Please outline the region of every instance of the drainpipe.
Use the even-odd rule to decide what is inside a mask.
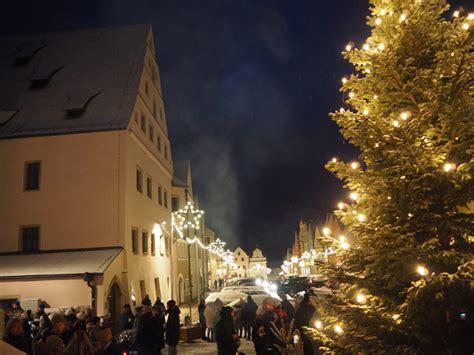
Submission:
[[[96,298],[97,290],[96,285],[92,284],[93,278],[94,280],[94,275],[90,273],[86,272],[87,273],[84,273],[83,279],[87,284],[87,286],[91,288],[91,306],[94,313],[95,314],[97,313],[97,309]]]

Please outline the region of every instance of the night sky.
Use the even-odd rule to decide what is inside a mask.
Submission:
[[[324,164],[333,156],[349,159],[357,158],[357,151],[342,140],[336,125],[328,117],[329,112],[341,107],[340,78],[352,70],[339,53],[351,39],[359,46],[370,32],[364,22],[368,12],[368,3],[363,0],[325,1],[305,0],[293,1],[253,0],[177,1],[143,0],[125,1],[111,0],[53,1],[10,1],[2,6],[0,17],[0,33],[45,32],[78,28],[150,23],[153,27],[174,160],[191,159],[194,191],[199,197],[200,207],[206,211],[206,222],[231,248],[239,244],[248,250],[258,245],[271,260],[280,260],[291,243],[299,218],[304,217],[322,221],[345,193],[340,182],[324,169]]]

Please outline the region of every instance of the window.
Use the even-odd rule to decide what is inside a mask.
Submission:
[[[158,201],[160,205],[163,205],[163,192],[162,192],[163,190],[161,186],[159,184],[158,189]]]
[[[152,125],[150,125],[149,128],[149,138],[151,142],[154,142],[154,130]]]
[[[173,212],[178,211],[179,207],[179,198],[177,196],[173,196],[171,199],[172,210]]]
[[[152,109],[153,115],[156,120],[157,117],[156,106],[156,102],[157,101],[153,100],[153,105]]]
[[[246,269],[246,267],[247,266],[243,265],[243,269]]]
[[[22,227],[21,230],[21,249],[23,252],[27,252],[38,251],[39,249],[39,242],[40,228],[39,226],[35,226],[33,227]]]
[[[148,252],[148,232],[146,231],[142,231],[142,251],[143,255],[146,255]]]
[[[168,148],[165,144],[164,149],[164,155],[166,160],[168,160]]]
[[[148,81],[145,81],[145,92],[148,97],[149,95],[149,88]]]
[[[142,113],[141,120],[141,129],[145,134],[146,132],[146,119],[144,115]]]
[[[25,165],[25,176],[24,189],[27,191],[39,190],[40,186],[40,179],[41,163],[39,162],[27,162]]]
[[[144,299],[146,295],[146,287],[145,280],[140,280],[140,283],[139,281],[140,286],[141,298]]]
[[[151,255],[155,255],[155,235],[153,232],[151,235]]]
[[[165,246],[166,241],[164,239],[163,235],[160,235],[160,242],[159,247],[160,251],[159,249],[160,255],[164,256],[162,255],[164,255],[165,248],[166,250],[166,244]]]
[[[241,259],[242,263],[244,260],[243,256]]]
[[[155,286],[156,297],[161,297],[161,293],[160,284],[159,278],[155,278],[154,280]]]
[[[131,235],[132,239],[132,250],[133,254],[138,254],[139,250],[137,249],[139,248],[138,241],[138,229],[134,227],[132,227]]]
[[[161,138],[158,134],[157,137],[157,147],[158,151],[162,152],[161,151]]]
[[[138,112],[135,112],[134,116],[136,124],[137,123],[138,124],[139,123],[138,116]]]
[[[152,199],[152,178],[149,176],[147,176],[147,194],[148,198]]]
[[[164,190],[163,199],[165,209],[166,208],[168,208],[168,194],[167,190]]]
[[[238,254],[239,257],[241,254],[240,250],[237,254]]]
[[[138,192],[142,193],[143,189],[143,173],[141,169],[139,168],[137,168],[136,171],[136,187]]]

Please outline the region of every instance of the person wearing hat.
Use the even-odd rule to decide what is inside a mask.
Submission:
[[[168,318],[166,324],[166,343],[168,346],[168,353],[171,355],[177,354],[177,346],[179,339],[180,317],[180,310],[175,301],[170,299],[167,303],[167,309],[166,313],[168,314]]]
[[[304,350],[304,354],[312,354],[313,352],[311,341],[307,338],[305,334],[302,330],[302,327],[307,327],[311,324],[314,317],[316,313],[316,309],[311,302],[309,293],[305,293],[303,299],[298,308],[295,315],[295,325],[299,330],[301,334],[303,342]]]
[[[278,324],[279,320],[277,315],[275,312],[275,300],[271,297],[266,297],[263,301],[261,310],[259,309],[252,334],[252,338],[257,355],[264,354],[282,354],[276,345],[284,346],[271,330],[271,322]]]
[[[239,346],[239,337],[236,331],[235,331],[232,313],[233,313],[233,309],[228,306],[224,306],[220,312],[220,319],[215,328],[218,355],[225,355],[236,354]]]
[[[248,339],[246,340],[250,340],[252,330],[253,330],[255,322],[257,310],[258,310],[258,307],[251,296],[252,295],[248,295],[247,297],[247,301],[243,308],[241,317],[244,327],[244,333],[243,335]]]
[[[120,319],[120,331],[128,330],[133,328],[133,325],[135,320],[135,316],[132,311],[131,308],[130,304],[126,304],[122,307],[122,311]]]

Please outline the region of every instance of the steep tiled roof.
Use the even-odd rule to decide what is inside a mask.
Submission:
[[[188,187],[188,179],[190,168],[190,163],[187,159],[186,161],[174,161],[173,164],[173,170],[174,174],[173,179],[173,185],[175,186]]]
[[[0,36],[0,114],[0,138],[5,138],[125,129],[129,121],[137,94],[146,48],[146,39],[151,27],[147,25],[129,26],[79,30],[45,34]]]

